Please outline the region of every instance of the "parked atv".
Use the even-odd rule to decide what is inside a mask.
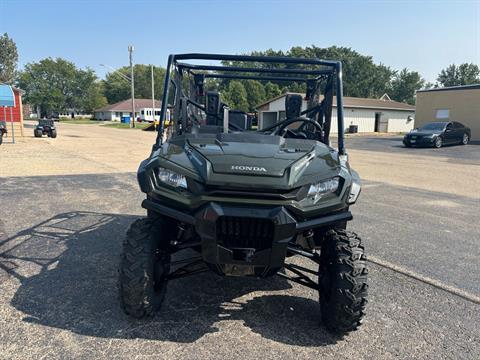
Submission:
[[[331,331],[343,334],[357,329],[362,319],[367,300],[367,268],[363,244],[358,235],[346,229],[348,221],[353,218],[348,208],[357,201],[361,188],[359,176],[349,165],[344,145],[344,129],[341,62],[299,58],[192,54],[169,55],[158,134],[150,156],[140,164],[137,175],[140,187],[147,197],[141,204],[147,211],[147,217],[139,219],[132,224],[124,241],[119,283],[122,306],[127,314],[139,318],[152,314],[163,302],[169,281],[209,270],[223,276],[248,276],[262,278],[277,275],[318,291],[323,324]],[[246,113],[223,104],[216,88],[205,89],[206,85],[215,86],[216,82],[205,82],[206,78],[249,79],[264,81],[300,82],[306,85],[306,95],[290,94],[286,96],[285,119],[266,127],[259,118],[258,130],[253,130]],[[331,147],[329,139],[334,90],[337,102],[338,149]],[[199,255],[189,259],[172,261],[173,255],[184,249],[193,249]],[[290,256],[299,256],[313,262],[317,269],[287,261]],[[169,134],[164,134],[167,104],[174,106]],[[229,65],[202,65],[214,61]],[[308,107],[301,111],[304,98]]]
[[[57,131],[54,122],[54,120],[50,119],[43,119],[39,120],[37,125],[34,130],[34,136],[37,137],[42,137],[43,135],[47,135],[48,137],[55,138],[57,137]]]

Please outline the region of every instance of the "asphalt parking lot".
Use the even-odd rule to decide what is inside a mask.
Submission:
[[[403,136],[397,135],[375,136],[347,136],[346,144],[350,149],[354,149],[374,151],[389,152],[399,154],[406,154],[437,157],[447,157],[452,161],[458,162],[466,164],[471,163],[475,165],[480,163],[480,141],[475,141],[466,146],[450,145],[445,146],[439,149],[428,147],[405,148],[402,142]]]
[[[480,227],[478,220],[480,200],[480,144],[439,149],[401,149],[397,137],[351,137],[346,140],[353,165],[365,181],[359,203],[352,208],[354,219],[350,226],[363,237],[370,259],[370,296],[364,326],[344,339],[328,334],[319,321],[318,293],[276,277],[267,280],[224,278],[208,273],[171,282],[163,309],[153,318],[140,321],[130,319],[120,311],[116,292],[117,268],[123,235],[130,223],[144,213],[140,207],[142,196],[136,183],[135,170],[139,161],[147,155],[153,135],[145,132],[102,128],[96,125],[60,125],[58,139],[22,139],[18,144],[0,147],[0,208],[0,359],[131,358],[190,359],[260,358],[389,359],[478,359],[480,355]]]

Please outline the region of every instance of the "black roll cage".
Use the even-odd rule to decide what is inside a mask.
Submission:
[[[161,108],[160,123],[154,148],[157,149],[162,146],[165,121],[167,112],[169,92],[171,84],[175,85],[177,94],[182,87],[182,76],[172,76],[172,69],[175,68],[175,75],[179,75],[185,71],[194,76],[200,75],[207,78],[250,79],[254,80],[273,81],[303,82],[307,83],[307,95],[310,89],[310,103],[315,104],[312,98],[316,98],[318,107],[319,83],[327,79],[324,99],[326,107],[321,109],[324,117],[323,126],[325,130],[325,138],[327,143],[330,130],[333,90],[335,88],[337,104],[338,142],[338,151],[340,155],[345,155],[344,133],[343,87],[342,82],[342,65],[340,61],[333,61],[310,58],[303,58],[271,56],[228,55],[214,54],[188,53],[186,54],[175,54],[169,55],[167,64]],[[260,68],[223,65],[206,65],[185,63],[184,60],[211,61],[221,61],[288,64],[288,68]],[[291,68],[291,65],[317,65],[322,67],[318,69]],[[213,71],[220,71],[223,73],[213,73]],[[307,112],[313,110],[314,105]],[[187,98],[190,103],[193,101]]]

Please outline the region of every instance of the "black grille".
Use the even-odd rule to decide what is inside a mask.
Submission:
[[[238,217],[222,216],[218,218],[216,225],[217,238],[226,248],[253,248],[258,250],[270,248],[272,244],[274,231],[274,225],[272,221],[268,219],[254,218]]]
[[[241,197],[243,198],[248,197],[255,198],[282,199],[296,199],[299,192],[302,188],[301,187],[293,189],[288,190],[260,189],[243,189],[229,188],[213,186],[205,186],[205,195],[216,196]]]

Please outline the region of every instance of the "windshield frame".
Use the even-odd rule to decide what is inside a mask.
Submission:
[[[172,54],[168,58],[161,108],[160,119],[156,141],[153,150],[157,149],[163,145],[166,118],[170,88],[172,83],[176,85],[175,107],[179,106],[178,102],[183,98],[188,99],[182,85],[183,72],[187,72],[193,75],[203,74],[205,78],[252,79],[264,81],[297,81],[307,83],[307,93],[309,87],[313,82],[315,91],[314,95],[318,95],[321,82],[327,81],[327,88],[325,92],[325,100],[327,96],[327,91],[330,99],[325,105],[326,114],[324,124],[324,141],[328,146],[331,120],[333,89],[335,89],[337,103],[338,151],[341,155],[345,154],[344,135],[344,118],[343,99],[342,66],[340,61],[321,60],[314,58],[277,57],[238,55],[204,54],[190,53],[192,54]],[[285,68],[251,67],[236,66],[234,62],[249,63],[269,63],[286,64]],[[210,61],[209,65],[183,62],[188,60],[196,62],[201,61]],[[211,61],[221,61],[228,62],[228,65],[211,65]],[[319,69],[306,69],[304,65],[318,65]],[[307,112],[312,110],[312,106]]]

